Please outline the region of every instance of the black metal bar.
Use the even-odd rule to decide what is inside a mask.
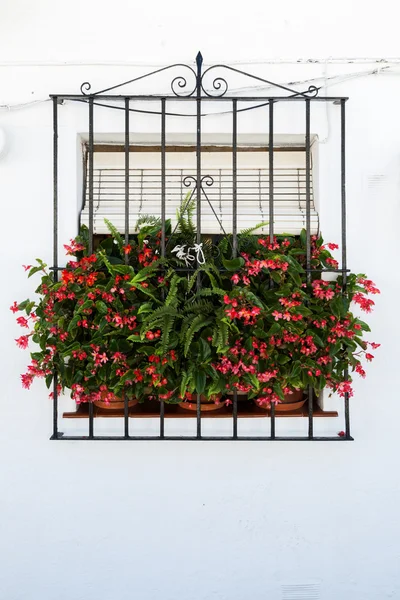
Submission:
[[[128,396],[125,390],[124,395],[124,437],[127,438],[129,437],[129,413]]]
[[[233,252],[233,256],[236,257],[237,253],[237,102],[235,99],[233,103],[232,142],[232,232]]]
[[[164,400],[161,400],[160,403],[160,438],[164,438],[165,424],[165,405]]]
[[[202,102],[201,93],[201,75],[202,63],[203,59],[200,53],[196,56],[197,68],[196,103],[197,110],[196,115],[197,120],[196,135],[196,204],[197,218],[196,222],[197,234],[197,243],[201,243],[201,100]]]
[[[272,245],[274,237],[274,101],[269,101],[269,140],[268,145],[269,173],[269,241]],[[270,417],[271,421],[270,430],[272,440],[276,439],[276,425],[275,404],[271,401],[271,413]],[[270,286],[273,287],[273,281],[270,277]]]
[[[345,294],[347,287],[347,253],[346,230],[346,154],[345,150],[346,136],[345,101],[341,99],[341,185],[341,233],[342,255],[342,264],[343,274],[342,293]],[[349,393],[345,392],[344,398],[345,418],[345,435],[348,440],[350,437],[350,418]],[[344,373],[344,380],[348,382],[348,368],[345,368]]]
[[[161,102],[162,111],[161,114],[161,219],[162,223],[161,240],[161,256],[165,258],[166,242],[166,233],[165,229],[166,225],[166,101],[164,97]]]
[[[274,230],[274,103],[270,101],[269,106],[269,143],[268,147],[269,165],[269,231],[270,243],[273,244]]]
[[[129,231],[130,227],[129,218],[129,180],[130,158],[129,130],[130,128],[129,103],[129,98],[125,98],[125,142],[124,146],[125,160],[125,226],[125,244],[128,245],[129,243]],[[125,255],[125,263],[128,264],[129,259],[128,252]]]
[[[94,115],[93,98],[89,98],[89,138],[88,153],[89,175],[89,253],[91,254],[93,251],[93,183],[94,149],[94,134],[93,127]]]
[[[311,154],[310,131],[310,100],[306,99],[306,127],[305,138],[306,160],[306,263],[307,283],[311,284]],[[313,437],[313,390],[310,384],[308,386],[308,436],[311,440]]]
[[[237,439],[238,435],[238,397],[237,391],[235,388],[233,395],[233,439]]]
[[[131,100],[146,101],[159,101],[163,98],[170,99],[176,101],[196,101],[197,96],[176,96],[171,94],[167,95],[142,95],[138,94],[134,95],[129,95],[95,94],[94,96],[85,96],[73,94],[51,94],[50,98],[57,97],[61,100],[78,100],[82,102],[88,102],[91,97],[98,99],[121,101],[127,97]],[[225,95],[223,96],[203,96],[201,101],[208,101],[212,102],[219,101],[231,102],[236,99],[239,102],[277,101],[290,102],[304,102],[305,96],[233,96]],[[350,97],[332,96],[314,96],[306,99],[312,102],[325,102],[340,103],[341,100],[347,101]]]
[[[93,250],[93,176],[94,154],[94,133],[93,129],[94,113],[93,98],[89,98],[89,140],[88,153],[89,175],[89,254],[92,254]],[[94,414],[93,403],[89,401],[89,438],[93,438],[94,432]]]
[[[203,60],[201,53],[199,52],[196,58],[197,69],[196,80],[196,164],[196,209],[197,213],[196,226],[196,240],[199,245],[201,242],[201,166],[201,120],[202,122],[201,107],[202,77],[201,73]],[[197,395],[196,418],[197,422],[196,433],[196,438],[201,439],[201,397],[199,393]],[[197,278],[197,289],[201,287],[200,273]]]
[[[271,420],[270,435],[271,439],[274,440],[276,439],[276,423],[275,406],[274,402],[271,402],[270,409],[271,414],[270,416]]]
[[[201,430],[201,395],[197,393],[196,406],[196,438],[198,439],[202,439]]]
[[[56,436],[51,436],[49,440],[66,441],[128,441],[191,441],[263,441],[261,442],[270,441],[303,441],[307,442],[318,441],[343,442],[355,440],[351,437],[347,438],[344,436],[314,437],[311,439],[307,437],[285,436],[280,436],[275,438],[259,436],[239,436],[235,438],[232,436],[202,436],[200,439],[196,436],[165,436],[162,438],[159,436],[131,436],[128,438],[121,436],[97,436],[94,438],[74,436],[68,436],[60,433]]]
[[[54,281],[56,282],[58,278],[58,98],[54,96],[53,101],[53,270],[54,268],[53,277]],[[58,380],[57,373],[55,369],[53,372],[53,435],[57,435],[58,431],[58,387],[57,389]]]

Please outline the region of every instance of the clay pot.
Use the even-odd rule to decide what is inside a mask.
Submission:
[[[107,410],[120,410],[125,408],[125,402],[118,397],[117,399],[108,401],[102,400],[94,401],[94,405],[99,408]],[[138,404],[138,399],[132,399],[128,401],[128,407],[132,407]]]
[[[237,401],[239,402],[243,402],[248,400],[248,396],[247,392],[239,391],[238,389],[237,394]],[[234,393],[233,391],[229,391],[225,393],[233,403]]]
[[[304,395],[303,390],[296,390],[291,394],[286,394],[283,400],[275,405],[275,413],[279,413],[292,411],[301,408],[305,403],[307,399]],[[259,407],[266,410],[270,410],[270,408],[265,406],[259,405],[256,398],[255,402]]]
[[[217,403],[213,400],[209,399],[202,395],[201,394],[200,401],[200,411],[205,412],[214,411],[222,408],[225,405],[221,402]],[[197,397],[198,396],[194,395],[194,399],[191,401],[186,401],[179,403],[180,407],[190,411],[197,412]]]

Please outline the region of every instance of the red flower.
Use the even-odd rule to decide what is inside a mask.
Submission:
[[[29,339],[28,336],[25,335],[15,340],[19,348],[25,349],[27,348]]]
[[[338,436],[341,437],[345,437],[345,433],[344,431],[340,431],[339,433],[338,431]]]
[[[368,353],[367,354],[366,352],[365,357],[367,361],[372,361],[374,357],[372,354]]]
[[[27,373],[28,374],[22,374],[21,377],[22,384],[23,388],[28,389],[29,389],[32,383],[34,376],[35,375],[31,374]]]
[[[28,328],[28,321],[25,317],[21,316],[16,319],[17,323],[22,327]]]
[[[10,306],[10,310],[14,313],[18,312],[19,310],[18,305],[16,301],[15,300],[12,306]]]
[[[125,254],[126,255],[128,255],[132,250],[132,246],[130,244],[126,244],[128,245],[123,246],[123,250]]]
[[[31,269],[32,265],[22,265],[25,271],[27,271]]]

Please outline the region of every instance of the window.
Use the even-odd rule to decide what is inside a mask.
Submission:
[[[57,274],[63,269],[58,260],[58,232],[59,105],[66,101],[87,112],[88,134],[85,138],[84,187],[80,223],[88,228],[90,252],[93,248],[95,236],[109,234],[103,219],[111,221],[129,246],[130,236],[135,234],[137,221],[144,213],[161,217],[160,245],[161,255],[165,257],[166,223],[169,218],[176,227],[176,211],[187,194],[194,200],[196,209],[197,242],[201,243],[202,235],[228,237],[232,240],[233,257],[237,257],[239,231],[264,223],[260,230],[272,242],[275,235],[283,234],[296,237],[305,229],[305,270],[307,281],[311,283],[311,237],[319,231],[312,147],[314,140],[311,130],[311,107],[326,102],[337,104],[341,122],[341,184],[342,238],[345,243],[345,98],[319,98],[317,88],[294,90],[230,67],[218,66],[202,70],[202,58],[199,53],[196,60],[197,67],[176,65],[94,93],[87,82],[81,86],[82,95],[53,96],[54,118],[54,270]],[[306,387],[306,404],[287,413],[279,413],[273,402],[268,410],[242,402],[236,389],[228,406],[224,404],[214,411],[201,412],[201,395],[197,390],[193,412],[189,413],[176,404],[169,404],[163,397],[131,407],[126,393],[120,408],[108,412],[89,403],[79,405],[76,410],[63,412],[63,429],[71,422],[76,423],[71,432],[61,430],[56,376],[54,383],[54,430],[52,439],[154,439],[289,440],[350,439],[349,395],[344,393],[344,437],[326,433],[325,426],[316,434],[314,427],[318,417],[337,417],[337,412],[323,412],[315,399],[311,384]],[[219,72],[226,70],[233,76],[262,81],[273,89],[269,96],[230,95],[227,81]],[[171,70],[184,69],[185,75],[176,75],[169,83],[173,93],[165,93],[166,78],[161,84],[164,94],[153,93],[147,86],[159,72],[166,77]],[[277,429],[279,416],[302,417],[300,431],[280,435]],[[157,124],[151,133],[131,133],[131,123],[142,119],[144,115],[154,115]],[[293,108],[297,134],[276,133],[283,116]],[[136,86],[138,80],[145,80],[146,95],[128,92],[130,85]],[[117,113],[124,130],[118,134],[101,134],[117,123]],[[340,272],[346,277],[346,258],[344,245]],[[171,120],[176,124],[175,134],[168,133]],[[246,122],[244,134],[239,127],[242,116]],[[96,132],[97,116],[101,112],[101,127]],[[218,120],[214,135],[210,119]],[[106,115],[111,112],[113,116],[108,129]],[[197,287],[201,291],[201,277],[197,278]],[[277,107],[285,109],[276,117]]]

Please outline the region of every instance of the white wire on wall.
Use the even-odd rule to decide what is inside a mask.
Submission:
[[[370,70],[336,75],[327,77],[327,69],[329,64],[333,64],[331,59],[325,59],[324,66],[324,74],[318,77],[288,82],[283,84],[288,87],[296,87],[310,85],[316,85],[321,90],[327,90],[327,88],[355,79],[372,76],[385,74],[399,75],[400,59],[398,59],[398,64],[394,65],[385,64],[384,61],[389,63],[389,59],[383,59],[379,61],[379,65]],[[11,104],[0,104],[0,110],[7,111],[19,110],[32,107],[50,101],[50,98],[45,98],[26,102]],[[235,95],[242,94],[249,91],[264,91],[272,88],[275,86],[266,84],[265,85],[247,86],[231,89],[230,94]],[[231,114],[232,111],[222,111],[217,113],[209,113],[202,116],[209,116],[227,114]],[[262,64],[276,64],[266,62]],[[246,64],[244,63],[233,63],[232,64]],[[316,58],[313,63],[317,62]],[[0,66],[4,66],[3,62]],[[311,64],[309,59],[308,64]]]

